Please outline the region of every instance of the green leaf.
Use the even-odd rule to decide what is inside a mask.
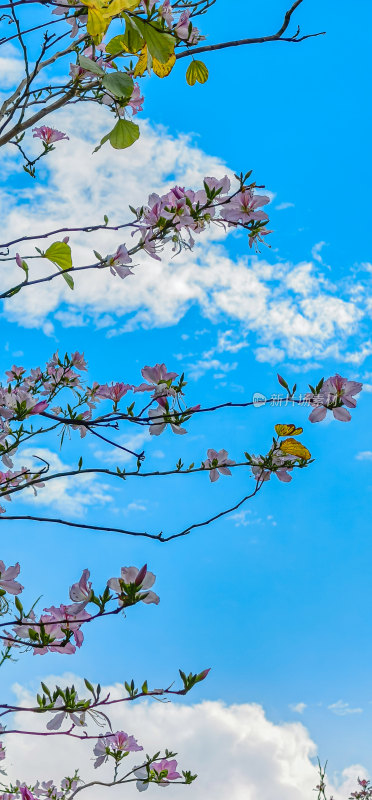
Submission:
[[[132,145],[139,137],[139,126],[128,120],[119,119],[114,128],[109,135],[109,141],[113,148],[118,149],[124,149]]]
[[[68,285],[71,290],[74,290],[74,281],[70,274],[68,273],[64,273],[63,271],[62,275],[64,279]]]
[[[132,94],[134,86],[132,78],[126,72],[118,72],[105,75],[102,81],[102,85],[116,97],[129,99]]]
[[[137,53],[143,47],[143,39],[139,32],[129,23],[128,25],[128,18],[126,18],[126,29],[124,34],[120,34],[111,39],[106,46],[106,52],[114,56],[123,51],[133,54]]]
[[[79,55],[79,64],[83,69],[88,71],[99,76],[104,76],[105,74],[104,70],[93,60],[83,55]]]
[[[161,63],[167,63],[174,51],[175,41],[174,37],[167,33],[163,32],[155,27],[153,23],[149,24],[139,17],[136,18],[133,22],[146,43],[150,54]]]
[[[72,266],[71,248],[67,243],[63,242],[54,242],[45,252],[44,257],[56,264],[63,270],[71,268]]]
[[[193,60],[190,64],[187,70],[186,75],[186,79],[188,84],[192,86],[197,82],[203,85],[208,79],[209,73],[207,68],[203,61]]]

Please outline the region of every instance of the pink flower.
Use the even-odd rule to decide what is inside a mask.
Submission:
[[[305,395],[305,399],[309,401],[311,405],[315,406],[309,416],[309,420],[314,423],[323,420],[326,416],[327,410],[331,410],[335,419],[346,422],[351,420],[351,415],[345,406],[349,408],[355,408],[357,403],[354,395],[359,394],[363,387],[362,383],[354,381],[350,381],[338,374],[327,379],[323,384],[318,394],[312,392]]]
[[[132,385],[121,383],[117,383],[110,386],[107,384],[99,386],[95,393],[99,397],[103,398],[112,399],[114,403],[118,403],[121,398],[130,390],[132,389]]]
[[[176,393],[170,384],[178,375],[178,373],[172,372],[168,372],[165,363],[155,365],[154,367],[146,366],[140,371],[142,375],[149,384],[145,383],[140,384],[138,387],[134,387],[134,392],[153,391],[153,398],[156,398],[159,404],[165,408],[166,404],[166,398],[170,396],[174,397]]]
[[[156,773],[162,784],[168,784],[169,780],[175,780],[182,777],[176,770],[177,766],[177,760],[171,760],[163,759],[160,761],[151,763],[151,769]],[[166,773],[162,776],[161,773]]]
[[[24,587],[21,584],[14,580],[19,574],[20,570],[20,566],[18,562],[13,566],[6,568],[4,562],[0,559],[0,587],[8,593],[13,595],[17,595],[21,593]]]
[[[135,82],[133,91],[128,104],[132,110],[133,114],[134,115],[143,110],[143,106],[144,98],[141,94],[139,85]]]
[[[108,733],[106,736],[99,737],[93,751],[97,757],[93,766],[96,768],[98,767],[108,760],[110,754],[126,754],[130,752],[135,752],[142,751],[143,747],[138,745],[137,740],[123,731],[118,731],[113,735]]]
[[[19,790],[22,798],[22,800],[36,800],[36,798],[35,797],[27,786],[20,786]]]
[[[5,749],[1,741],[0,743],[0,761],[5,759],[5,755],[6,755]]]
[[[158,604],[160,599],[153,591],[146,591],[151,588],[156,580],[156,576],[151,572],[147,571],[147,564],[139,570],[137,567],[121,567],[121,578],[112,578],[107,582],[108,587],[118,594],[119,598],[119,602],[122,606],[125,598],[121,597],[123,593],[126,595],[126,586],[135,587],[138,599],[147,604]],[[145,592],[138,594],[138,590],[145,590]]]
[[[148,414],[150,422],[150,435],[160,435],[166,428],[168,424],[169,424],[174,434],[186,434],[187,432],[185,428],[181,427],[177,417],[168,410],[160,405],[158,405],[157,408],[149,410]]]
[[[60,711],[57,710],[65,706],[65,702],[60,695],[54,704],[53,712],[55,716],[48,722],[46,726],[48,730],[58,730],[66,718],[71,723],[78,727],[86,726],[85,717],[85,712],[69,712],[64,710]],[[75,699],[77,702],[78,698],[76,695]]]
[[[90,581],[89,582],[90,573],[88,569],[84,569],[81,577],[79,581],[73,584],[70,588],[69,595],[71,600],[74,601],[74,605],[70,607],[70,612],[79,616],[80,613],[90,601],[93,595],[92,585]]]
[[[122,243],[117,249],[115,253],[107,256],[105,262],[109,267],[110,271],[113,275],[117,274],[122,279],[128,276],[133,274],[130,268],[123,265],[127,264],[132,263],[132,260],[128,253],[126,246]]]
[[[221,211],[221,216],[227,221],[231,223],[236,223],[240,221],[244,223],[253,220],[258,221],[269,220],[266,213],[257,209],[261,206],[270,202],[270,198],[267,196],[256,195],[249,189],[238,193],[229,204],[224,205]]]
[[[44,400],[45,401],[40,401],[28,412],[30,416],[31,415],[39,414],[46,410],[47,409],[49,404],[48,401]]]
[[[84,353],[80,353],[77,351],[71,354],[71,363],[74,367],[80,371],[86,371],[88,366],[88,365],[84,357]]]
[[[68,140],[69,138],[65,133],[61,132],[56,129],[51,128],[47,126],[43,126],[31,129],[34,131],[33,138],[40,138],[44,143],[48,145],[60,140],[64,139]]]
[[[213,449],[207,449],[207,460],[203,462],[204,466],[210,470],[209,475],[211,482],[216,482],[219,478],[219,473],[223,475],[231,475],[231,470],[227,467],[230,465],[234,465],[236,462],[228,458],[228,452],[223,449],[217,452]]]
[[[15,379],[19,378],[25,373],[25,369],[22,367],[16,367],[14,364],[11,369],[11,370],[5,372],[5,373],[8,377],[8,383]]]

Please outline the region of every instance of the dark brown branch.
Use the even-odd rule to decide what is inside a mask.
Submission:
[[[97,531],[118,533],[138,537],[142,537],[152,539],[164,543],[188,535],[192,530],[206,526],[236,510],[244,504],[247,500],[252,498],[256,495],[263,485],[263,481],[256,481],[256,486],[253,492],[242,499],[236,504],[201,522],[192,524],[180,532],[164,537],[162,531],[158,534],[152,534],[145,532],[136,532],[118,528],[86,524],[55,518],[46,518],[30,515],[24,515],[0,516],[0,521],[15,520],[28,520],[40,522],[46,522],[54,524],[59,524],[71,527]]]
[[[206,52],[210,52],[224,49],[234,47],[255,44],[259,44],[280,41],[291,43],[298,43],[309,38],[325,35],[326,31],[299,36],[300,29],[298,28],[295,34],[291,37],[282,37],[288,27],[292,16],[294,12],[304,0],[297,0],[286,13],[281,28],[274,34],[267,36],[249,38],[237,40],[211,45],[206,45],[193,48],[183,51],[175,56],[177,60],[186,57]]]

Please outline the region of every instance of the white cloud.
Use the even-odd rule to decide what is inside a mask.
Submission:
[[[300,702],[296,704],[292,704],[289,706],[291,710],[297,713],[302,714],[307,707],[307,704],[303,702]]]
[[[246,243],[246,256],[231,259],[225,248],[227,233],[221,228],[212,228],[200,237],[193,252],[184,251],[176,257],[170,250],[161,264],[145,257],[135,269],[135,276],[122,281],[103,271],[79,273],[74,293],[60,280],[23,291],[4,303],[6,317],[26,327],[40,327],[49,335],[53,334],[52,314],[64,327],[81,326],[86,322],[104,328],[108,337],[120,335],[139,326],[150,328],[175,325],[191,306],[197,306],[203,316],[221,327],[221,321],[237,327],[235,343],[226,341],[226,349],[237,352],[253,335],[257,349],[257,359],[270,363],[285,358],[305,360],[330,357],[359,365],[372,351],[372,342],[363,340],[360,324],[366,313],[366,292],[352,296],[352,283],[334,286],[326,280],[315,262],[270,263],[262,256],[252,256]],[[48,183],[38,183],[34,189],[17,193],[16,199],[0,193],[4,239],[23,231],[26,235],[39,229],[42,218],[44,230],[62,224],[69,226],[99,222],[106,212],[112,224],[127,220],[127,204],[140,205],[151,191],[163,191],[174,182],[194,186],[200,185],[204,174],[222,175],[229,170],[220,160],[204,153],[185,135],[173,137],[160,127],[154,129],[142,121],[142,135],[138,143],[128,151],[113,153],[107,145],[92,157],[91,150],[110,124],[105,110],[82,107],[78,118],[68,109],[59,114],[53,122],[70,135],[70,142],[61,142],[48,159]],[[93,235],[74,235],[71,239],[75,263],[91,262],[93,247],[103,253],[112,252],[125,237],[123,232],[100,231]],[[34,260],[31,265],[36,274],[45,274],[45,263]],[[321,261],[320,251],[324,243],[320,241],[313,249],[314,261]],[[7,267],[0,280],[3,286],[11,271]],[[21,249],[24,256],[32,252],[31,246]]]
[[[262,707],[256,704],[237,704],[228,706],[219,701],[206,701],[194,705],[150,703],[127,703],[124,712],[122,706],[112,706],[110,713],[114,730],[123,729],[136,736],[146,752],[152,752],[167,747],[177,751],[180,766],[198,773],[198,778],[191,788],[167,787],[168,800],[178,800],[185,791],[194,800],[204,800],[207,796],[219,800],[254,800],[259,797],[263,800],[308,800],[317,782],[317,773],[314,761],[316,747],[305,727],[300,722],[275,724],[268,719]],[[69,773],[79,764],[85,780],[100,779],[109,781],[111,774],[105,767],[95,772],[92,763],[92,743],[73,741],[59,737],[44,738],[42,748],[36,738],[11,736],[7,740],[10,777],[31,781],[37,777],[58,779]],[[357,775],[366,775],[366,770],[359,764],[344,770],[338,790],[329,785],[329,793],[339,800],[348,796],[347,790],[355,783]],[[114,790],[98,787],[89,791],[89,797],[105,800],[116,795]],[[34,695],[17,685],[16,690],[19,702],[23,705],[32,705]],[[119,685],[103,688],[103,694],[109,692],[113,700],[122,695]],[[136,790],[130,783],[124,791],[129,800],[139,797]],[[60,686],[66,682],[60,677],[44,679],[50,687],[57,680]],[[73,682],[83,692],[82,681],[67,675],[67,682]],[[14,720],[18,729],[24,726],[24,718],[19,713]],[[38,730],[46,722],[39,717],[33,723],[33,729]],[[139,754],[127,758],[133,763],[139,763]],[[159,790],[150,787],[151,795]]]
[[[215,374],[214,377],[217,378],[225,377],[227,373],[236,369],[238,365],[237,362],[230,364],[226,362],[223,362],[218,359],[201,359],[191,364],[188,368],[188,375],[191,379],[196,380],[202,376],[207,372],[211,370],[220,371],[221,374]]]
[[[372,451],[360,451],[355,457],[357,460],[366,461],[372,461]]]
[[[328,709],[338,716],[344,716],[352,714],[361,713],[363,712],[363,709],[358,707],[350,707],[349,703],[345,702],[341,699],[336,702],[328,706]]]
[[[321,255],[320,254],[321,250],[328,244],[324,241],[320,241],[314,245],[311,251],[312,256],[314,260],[318,261],[321,264],[323,264],[323,260]]]
[[[92,443],[91,446],[94,450],[94,458],[101,463],[121,466],[130,462],[135,463],[131,454],[123,450],[116,448],[101,448],[93,447]],[[115,438],[115,442],[122,447],[135,453],[140,454],[145,443],[150,443],[152,439],[147,428],[129,437],[126,435],[119,436]]]
[[[275,206],[275,210],[279,211],[286,210],[290,208],[294,207],[295,204],[292,202],[282,202]]]
[[[64,477],[56,479],[47,483],[44,488],[40,488],[35,498],[31,488],[13,496],[13,504],[19,501],[34,506],[33,513],[40,513],[40,507],[52,507],[54,512],[58,512],[75,517],[81,517],[94,505],[104,505],[114,502],[108,486],[92,474],[82,474],[77,477]],[[40,457],[50,464],[50,473],[66,471],[72,469],[69,465],[63,462],[57,454],[46,448],[23,448],[17,455],[17,468],[21,465],[40,468],[43,464],[36,457]],[[7,503],[7,511],[11,513],[10,507]]]
[[[11,88],[16,86],[16,84],[24,77],[24,62],[16,48],[11,44],[2,45],[0,60],[0,71],[2,83],[1,89]],[[1,101],[6,100],[5,96],[1,92],[0,97]]]

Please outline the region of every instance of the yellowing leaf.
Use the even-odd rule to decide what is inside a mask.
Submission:
[[[107,22],[101,10],[96,8],[90,7],[88,11],[87,32],[93,37],[102,37],[106,30],[108,26]]]
[[[311,454],[308,449],[295,439],[290,438],[283,441],[280,446],[281,451],[287,455],[292,455],[297,457],[301,459],[308,460],[311,458]]]
[[[67,243],[63,242],[54,242],[45,252],[44,257],[58,265],[63,271],[72,267],[72,263],[71,248]]]
[[[170,34],[158,28],[152,23],[150,24],[139,16],[134,18],[132,16],[132,23],[136,28],[145,41],[148,47],[148,50],[153,58],[155,58],[163,64],[167,63],[174,51],[175,43],[175,38]]]
[[[152,63],[152,67],[153,71],[158,77],[163,78],[168,76],[172,70],[174,65],[176,62],[176,58],[175,54],[172,54],[169,59],[166,63],[162,63],[155,58],[153,58]]]
[[[190,64],[187,70],[186,75],[186,80],[189,85],[194,85],[196,81],[203,85],[208,79],[209,73],[207,68],[204,62],[197,60],[193,60]]]
[[[293,424],[286,424],[288,425],[280,424],[275,425],[275,430],[278,436],[282,437],[283,436],[287,436],[289,435],[294,436],[299,435],[303,432],[303,428],[298,428]]]
[[[148,57],[147,44],[142,49],[137,63],[134,72],[134,77],[143,76],[148,66]]]
[[[107,18],[111,18],[119,14],[123,11],[128,10],[139,4],[138,3],[137,0],[114,0],[106,7],[108,8],[103,9],[104,16]]]

